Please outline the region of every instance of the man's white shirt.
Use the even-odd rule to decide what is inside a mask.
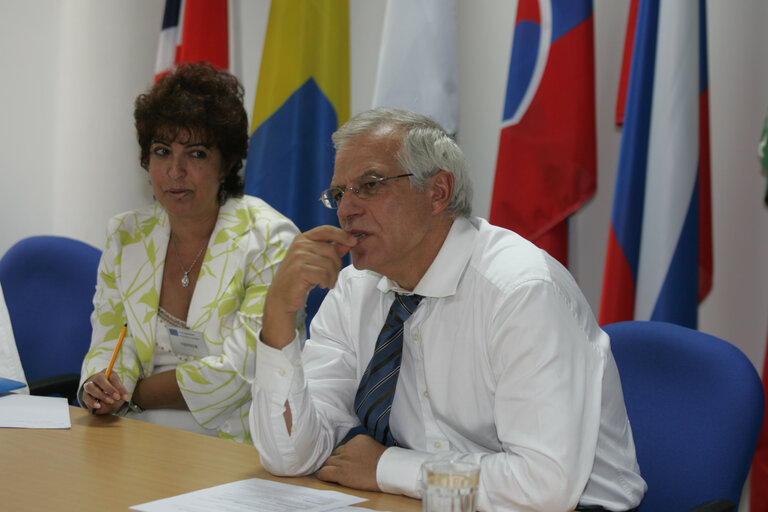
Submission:
[[[377,481],[382,491],[419,497],[419,467],[426,459],[445,458],[472,460],[481,463],[479,510],[571,510],[577,503],[601,505],[609,509],[626,510],[639,504],[646,487],[639,473],[616,366],[610,351],[609,337],[598,327],[587,302],[569,273],[548,255],[514,233],[492,226],[480,218],[456,219],[441,250],[413,292],[426,297],[405,325],[402,364],[389,425],[400,446],[386,449],[377,466]],[[399,286],[374,272],[358,271],[351,266],[344,269],[313,320],[303,353],[298,338],[281,351],[259,343],[253,405],[250,417],[252,437],[266,469],[281,475],[310,474],[318,469],[351,428],[361,424],[352,407],[359,382],[372,355],[375,342]],[[282,416],[287,399],[294,422],[289,436]]]

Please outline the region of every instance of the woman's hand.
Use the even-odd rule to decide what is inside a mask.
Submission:
[[[116,373],[112,372],[108,380],[105,374],[106,369],[92,376],[84,382],[82,397],[83,405],[90,409],[94,414],[104,415],[109,414],[120,408],[124,402],[130,400],[130,395],[125,387]]]

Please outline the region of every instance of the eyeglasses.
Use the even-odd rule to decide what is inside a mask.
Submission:
[[[368,176],[364,176],[354,180],[352,187],[332,187],[323,191],[319,199],[326,208],[333,209],[337,209],[341,201],[347,190],[351,190],[358,198],[366,200],[376,195],[381,189],[383,182],[394,179],[413,176],[413,173],[407,173],[388,177]]]

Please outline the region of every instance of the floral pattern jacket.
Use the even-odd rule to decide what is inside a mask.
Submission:
[[[263,307],[268,287],[291,242],[298,232],[294,224],[259,198],[245,196],[230,199],[222,206],[204,258],[187,316],[187,327],[203,334],[210,355],[179,364],[176,370],[178,384],[192,415],[203,427],[217,429],[220,437],[250,443],[248,418],[255,367],[256,339],[261,326]],[[156,202],[149,208],[122,213],[109,221],[106,247],[100,262],[92,318],[93,333],[90,349],[83,362],[80,389],[87,378],[107,367],[123,324],[127,322],[128,330],[114,368],[129,392],[133,391],[138,380],[152,373],[160,292],[170,229],[167,212]],[[297,318],[297,327],[303,335],[303,318]]]

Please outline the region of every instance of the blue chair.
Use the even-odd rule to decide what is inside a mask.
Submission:
[[[35,236],[18,241],[0,258],[0,280],[20,358],[31,393],[37,395],[58,395],[66,397],[74,405],[83,357],[89,348],[92,330],[90,321],[99,260],[101,253],[97,248],[70,238],[51,236]]]
[[[630,321],[603,326],[611,338],[611,347],[619,369],[628,414],[633,432],[639,466],[649,488],[640,508],[641,512],[700,510],[736,510],[751,463],[762,424],[764,403],[761,381],[753,365],[739,349],[722,339],[694,330],[669,323]]]

